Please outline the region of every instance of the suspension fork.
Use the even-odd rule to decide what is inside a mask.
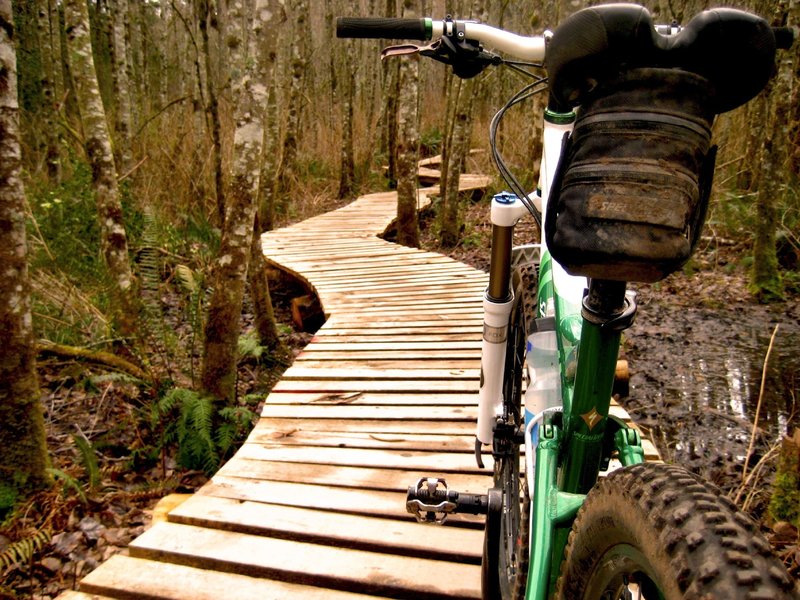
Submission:
[[[483,468],[481,454],[482,444],[492,444],[495,424],[498,417],[502,415],[503,395],[503,373],[505,365],[509,320],[514,300],[513,290],[510,285],[511,279],[513,232],[515,224],[528,211],[514,194],[502,193],[493,197],[491,207],[492,241],[489,283],[483,299],[484,317],[481,353],[481,372],[478,417],[476,431],[475,453],[478,466]]]

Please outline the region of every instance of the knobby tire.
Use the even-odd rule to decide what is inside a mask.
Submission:
[[[574,523],[562,565],[556,597],[562,600],[620,600],[630,598],[757,600],[798,599],[800,593],[752,519],[745,515],[716,487],[679,466],[653,463],[636,465],[618,470],[601,479],[590,492]]]

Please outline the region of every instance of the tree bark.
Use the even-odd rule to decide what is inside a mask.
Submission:
[[[419,138],[418,112],[419,90],[419,59],[417,55],[400,57],[400,65],[397,119],[398,124],[397,177],[397,191],[398,243],[412,247],[419,247],[418,196],[418,160]],[[415,18],[415,0],[403,0],[403,18]]]
[[[254,5],[243,0],[237,0],[230,5],[230,18],[227,35],[231,49],[231,63],[236,74],[233,84],[236,129],[234,135],[233,164],[227,196],[227,205],[219,256],[215,263],[213,292],[209,306],[205,330],[205,345],[201,380],[204,390],[222,404],[233,402],[235,398],[237,351],[242,303],[249,261],[251,254],[257,202],[259,168],[263,141],[263,110],[267,98],[269,65],[273,32],[269,30],[275,7],[276,0],[255,0]]]
[[[796,67],[792,52],[781,52],[779,56],[779,65],[777,75],[768,85],[763,93],[767,103],[766,121],[759,164],[758,191],[756,202],[756,228],[753,249],[754,260],[750,283],[753,292],[762,302],[783,299],[783,286],[778,267],[776,247],[776,232],[778,224],[777,208],[788,193],[787,181],[790,176],[790,154],[789,150],[792,110],[792,82]],[[796,8],[796,0],[782,0],[775,9],[775,24],[785,25],[791,8]]]
[[[102,250],[105,263],[112,278],[115,309],[115,320],[124,336],[132,335],[135,331],[137,307],[133,278],[129,263],[127,237],[124,225],[117,178],[105,113],[99,90],[92,52],[87,6],[85,0],[65,0],[65,22],[70,59],[70,68],[84,132],[84,145],[93,173],[93,185],[100,226]]]
[[[383,101],[381,117],[381,150],[386,154],[387,166],[387,176],[389,187],[393,189],[397,187],[397,165],[398,105],[400,60],[395,60],[383,61],[382,69],[383,79]],[[386,0],[384,17],[393,17],[397,16],[396,0]]]
[[[51,9],[48,0],[37,0],[37,14],[39,34],[39,41],[42,59],[41,83],[43,104],[41,108],[45,140],[45,164],[48,177],[51,183],[58,184],[61,178],[61,167],[60,146],[57,122],[57,105],[59,101],[56,94],[56,68],[60,69],[60,46],[56,51],[54,44],[60,44],[59,27],[58,21],[51,23]],[[59,62],[55,61],[59,56]]]
[[[469,150],[472,128],[472,117],[473,99],[477,89],[476,79],[470,79],[461,82],[461,89],[457,102],[454,117],[452,139],[448,154],[447,183],[443,195],[440,235],[441,244],[445,247],[454,247],[460,240],[460,207],[459,192],[460,178]]]
[[[202,43],[202,51],[204,62],[206,85],[201,87],[201,94],[204,98],[208,128],[211,134],[212,142],[212,157],[218,223],[222,226],[225,216],[225,195],[222,160],[221,125],[217,92],[217,75],[211,55],[208,27],[213,4],[208,0],[196,0],[195,7]],[[223,48],[219,47],[218,51],[223,54]]]
[[[261,242],[261,228],[258,213],[256,211],[248,277],[250,292],[254,307],[254,326],[257,333],[260,345],[264,346],[273,350],[283,350],[283,344],[280,338],[269,288],[269,282],[266,272],[266,263]]]
[[[115,141],[114,146],[117,171],[121,174],[128,174],[133,167],[131,143],[132,135],[132,118],[130,72],[128,60],[128,46],[127,23],[129,16],[128,0],[118,0],[111,11],[112,25],[112,44],[113,84],[116,107],[114,118]]]
[[[16,57],[13,42],[13,20],[10,0],[0,0],[0,264],[4,265],[0,272],[0,333],[4,342],[0,345],[0,469],[0,520],[20,497],[49,485],[48,460],[43,414],[35,366],[35,350],[31,311],[30,287],[27,267],[26,204],[21,176],[21,153],[19,136]]]
[[[308,23],[309,13],[307,0],[293,0],[290,4],[290,10],[295,22],[295,35],[291,53],[288,94],[285,101],[286,109],[285,125],[279,161],[275,170],[274,181],[272,187],[272,202],[274,209],[283,205],[285,195],[294,176],[297,155],[301,105],[303,100],[302,91],[308,63]]]
[[[342,95],[341,109],[342,113],[342,136],[340,154],[340,173],[338,198],[348,198],[354,194],[355,184],[355,172],[353,126],[353,118],[355,97],[356,75],[354,68],[348,66],[344,80],[345,89]]]

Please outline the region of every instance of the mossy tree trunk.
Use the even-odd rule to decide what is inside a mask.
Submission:
[[[258,192],[260,165],[264,135],[264,108],[267,98],[274,32],[271,28],[277,0],[237,0],[229,5],[228,43],[231,48],[231,62],[234,74],[233,92],[235,127],[232,165],[228,189],[226,211],[219,255],[214,266],[213,287],[205,329],[205,344],[201,379],[204,390],[222,404],[233,402],[235,396],[237,352],[242,304],[252,247]]]
[[[759,161],[760,165],[756,203],[757,220],[753,246],[753,266],[750,283],[752,291],[761,302],[783,299],[783,286],[779,270],[776,246],[776,233],[778,226],[777,208],[789,192],[789,183],[791,179],[790,146],[793,107],[791,103],[795,71],[797,67],[796,53],[785,51],[778,54],[779,65],[777,73],[763,93],[767,103],[763,142]],[[797,11],[797,0],[782,0],[775,8],[774,25],[797,25],[791,20]]]
[[[0,519],[19,497],[49,485],[48,463],[42,406],[40,400],[35,364],[35,348],[31,312],[30,288],[27,265],[26,218],[26,204],[21,176],[21,154],[19,136],[16,59],[13,41],[13,20],[10,0],[0,0],[0,265],[0,332],[3,342],[0,346],[0,461]]]
[[[91,36],[86,0],[66,0],[64,4],[67,39],[71,74],[79,108],[84,137],[84,146],[93,172],[93,184],[101,234],[102,253],[111,278],[116,315],[115,320],[122,334],[128,336],[135,332],[138,302],[129,261],[127,237],[124,225],[117,176],[104,107],[101,99],[92,51]]]
[[[412,247],[419,247],[418,192],[419,117],[418,113],[419,95],[419,56],[400,56],[399,89],[397,108],[398,136],[397,141],[397,201],[398,243]],[[416,0],[403,0],[403,18],[414,18],[418,16]]]

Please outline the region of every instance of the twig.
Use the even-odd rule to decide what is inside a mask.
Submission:
[[[126,173],[118,177],[118,184],[124,180],[134,173],[143,163],[147,161],[149,157],[147,155],[143,158]]]
[[[768,362],[779,327],[777,323],[772,334],[768,348],[765,357],[762,370],[762,376],[758,400],[756,408],[750,440],[744,463],[742,477],[743,484],[746,478],[748,462],[752,454],[758,425],[759,416],[763,398],[765,386]]]
[[[779,442],[770,448],[770,450],[762,456],[745,481],[739,486],[733,499],[734,503],[738,505],[742,495],[746,489],[751,488],[751,492],[747,496],[744,502],[741,506],[742,510],[747,510],[754,491],[755,483],[754,479],[758,477],[766,464],[779,450],[781,443]]]

